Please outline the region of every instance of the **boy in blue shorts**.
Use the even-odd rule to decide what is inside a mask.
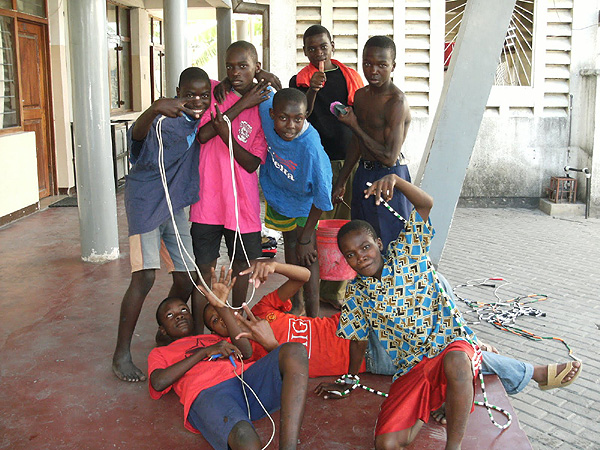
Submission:
[[[334,202],[340,202],[344,195],[346,182],[357,162],[358,167],[354,176],[351,209],[352,219],[365,220],[373,226],[386,249],[389,242],[396,239],[404,224],[383,206],[376,205],[373,198],[365,198],[363,194],[367,182],[372,183],[386,175],[393,173],[410,182],[410,175],[401,151],[411,120],[411,115],[405,94],[392,83],[391,76],[395,66],[396,48],[394,43],[390,38],[383,36],[374,36],[365,43],[363,54],[363,71],[368,85],[356,91],[354,109],[346,107],[346,114],[338,114],[338,120],[350,127],[353,133],[353,139],[348,149],[344,165],[334,188],[332,196]],[[412,209],[410,202],[400,193],[393,197],[391,205],[400,215],[407,219]]]
[[[195,433],[200,432],[213,448],[218,450],[235,449],[261,449],[262,445],[251,421],[260,419],[265,413],[258,400],[262,403],[269,414],[281,407],[279,449],[296,449],[303,415],[307,389],[308,373],[307,352],[301,343],[287,343],[278,347],[256,363],[243,363],[241,359],[251,356],[252,348],[246,338],[235,339],[241,332],[231,309],[224,303],[235,281],[231,279],[231,271],[226,275],[223,266],[220,281],[216,281],[213,268],[211,283],[215,297],[205,292],[209,304],[218,310],[232,336],[228,339],[213,335],[193,335],[193,319],[185,302],[176,298],[167,298],[159,305],[156,315],[160,332],[174,340],[170,345],[153,349],[148,358],[148,368],[150,376],[149,390],[152,398],[157,399],[174,389],[184,407],[184,423],[186,428]],[[244,380],[255,393],[256,398],[247,386],[248,407],[245,400],[241,381],[236,377],[242,375]]]
[[[307,317],[317,317],[319,313],[319,267],[317,257],[315,228],[322,212],[333,209],[331,201],[332,173],[329,159],[322,146],[318,132],[306,121],[307,109],[307,100],[305,95],[297,89],[288,88],[279,91],[273,96],[259,105],[259,109],[264,133],[268,144],[268,155],[260,171],[260,182],[267,205],[265,216],[265,226],[283,232],[285,259],[288,264],[296,264],[308,267],[311,272],[311,277],[304,287],[304,306]],[[302,306],[297,296],[292,301],[292,313],[302,315]]]
[[[176,99],[158,99],[140,116],[128,133],[131,169],[127,177],[125,188],[125,205],[129,229],[130,255],[132,275],[130,284],[123,298],[121,306],[117,342],[112,363],[113,372],[120,380],[133,382],[142,381],[147,378],[140,369],[133,364],[130,349],[131,340],[142,305],[154,282],[156,269],[160,268],[161,239],[164,243],[174,265],[173,284],[169,294],[186,300],[194,289],[186,268],[193,268],[193,259],[185,254],[181,255],[160,175],[158,159],[160,142],[164,149],[164,167],[176,225],[188,255],[193,255],[188,216],[184,208],[197,201],[199,180],[198,170],[199,144],[195,137],[201,116],[211,104],[211,85],[207,74],[201,68],[191,67],[181,72]],[[158,137],[157,128],[159,123],[162,130],[162,141]]]

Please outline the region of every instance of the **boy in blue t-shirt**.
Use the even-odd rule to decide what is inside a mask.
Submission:
[[[279,91],[258,106],[264,132],[269,147],[267,158],[260,172],[260,182],[267,204],[265,219],[266,226],[283,232],[286,263],[303,265],[309,268],[311,275],[309,282],[304,285],[304,304],[306,316],[317,317],[319,312],[319,267],[317,257],[315,228],[323,211],[330,211],[333,207],[331,201],[332,175],[329,159],[322,146],[318,132],[306,121],[307,111],[307,100],[303,93],[295,89],[288,88]],[[297,296],[293,300],[292,314],[301,314],[302,306]]]
[[[211,95],[211,85],[208,75],[201,68],[191,67],[181,72],[176,99],[158,99],[140,116],[128,133],[131,168],[126,180],[125,191],[125,205],[129,228],[130,258],[132,269],[131,282],[122,300],[117,341],[112,363],[113,372],[120,380],[133,382],[142,381],[147,377],[132,362],[130,347],[133,332],[143,303],[154,282],[156,269],[160,268],[161,239],[168,251],[174,267],[172,287],[168,295],[187,300],[195,287],[187,272],[188,268],[193,268],[193,252],[188,215],[184,208],[197,201],[199,181],[198,165],[200,145],[196,138],[200,118],[210,105]],[[162,141],[165,173],[176,224],[188,257],[178,246],[176,232],[168,207],[159,169],[159,149]],[[197,279],[194,271],[192,277]]]

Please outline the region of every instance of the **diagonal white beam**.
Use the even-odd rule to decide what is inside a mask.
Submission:
[[[437,265],[441,259],[442,253],[461,191],[467,169],[493,82],[499,56],[502,51],[507,28],[515,5],[515,0],[468,0],[450,63],[442,93],[423,156],[415,181],[419,186],[434,197],[435,205],[430,216],[437,233],[431,245],[430,254],[432,261]]]

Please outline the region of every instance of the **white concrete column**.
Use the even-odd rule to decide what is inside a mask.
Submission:
[[[270,3],[270,28],[271,44],[269,49],[270,55],[270,71],[278,76],[282,83],[283,87],[288,87],[288,83],[290,78],[297,73],[296,66],[296,50],[297,45],[296,40],[296,0],[290,0],[286,1],[274,1]],[[301,34],[305,31],[301,29]]]
[[[188,65],[187,46],[186,30],[187,28],[187,0],[164,0],[163,4],[164,10],[165,53],[166,85],[166,93],[167,97],[175,97],[177,88],[179,76]]]
[[[463,19],[446,77],[447,77],[418,172],[415,178],[416,184],[433,196],[435,205],[431,213],[431,220],[438,233],[430,246],[430,255],[434,265],[439,263],[462,187],[467,169],[493,82],[497,63],[497,58],[501,51],[512,12],[515,4],[515,0],[507,0],[491,2],[487,0],[469,0],[466,5]]]
[[[106,16],[106,0],[70,0],[68,13],[70,34],[70,48],[72,75],[73,120],[79,216],[80,222],[81,252],[83,261],[102,262],[118,258],[119,254],[116,204],[110,129],[110,118]]]
[[[241,40],[250,41],[249,33],[248,26],[249,28],[249,23],[248,19],[244,19],[240,20],[235,20],[236,30],[236,38],[237,40]]]
[[[218,76],[220,81],[226,77],[225,60],[226,51],[231,43],[231,28],[232,14],[231,9],[225,8],[216,8],[217,28],[217,47],[218,69]]]
[[[67,20],[65,14],[65,3],[60,0],[49,0],[48,5],[49,16],[50,58],[52,73],[52,95],[54,122],[54,133],[56,156],[57,184],[61,192],[66,192],[75,185],[74,159],[71,132],[71,92],[70,73],[68,63],[67,30]]]

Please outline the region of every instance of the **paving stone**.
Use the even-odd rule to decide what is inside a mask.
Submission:
[[[600,290],[600,219],[563,220],[547,216],[536,210],[508,209],[459,208],[456,213],[439,268],[454,286],[473,279],[500,276],[511,283],[498,289],[499,298],[506,299],[512,296],[542,293],[548,296],[548,300],[528,305],[547,313],[545,317],[524,317],[517,319],[516,326],[544,336],[554,336],[564,338],[584,364],[583,372],[577,382],[568,387],[546,392],[539,390],[533,382],[511,400],[534,449],[565,448],[600,449],[600,356],[595,344],[600,338],[600,302],[597,294]],[[566,348],[559,342],[547,340],[533,341],[499,330],[486,323],[471,325],[480,339],[498,347],[503,354],[536,364],[569,361]],[[469,287],[459,291],[471,300],[494,301],[493,288]],[[466,310],[465,304],[459,304],[460,310]],[[468,320],[475,316],[467,315]]]

